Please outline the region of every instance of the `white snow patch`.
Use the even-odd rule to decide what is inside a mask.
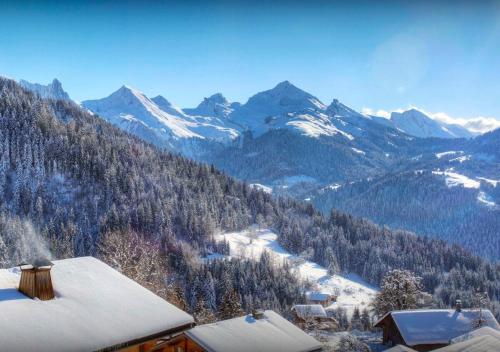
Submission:
[[[359,149],[352,147],[354,148],[351,148],[353,151],[359,154],[365,155],[367,154],[363,151]]]
[[[471,159],[471,155],[465,155],[463,156],[462,156],[455,158],[449,160],[449,162],[453,162],[457,161],[461,163],[462,163]]]
[[[463,151],[447,151],[445,152],[437,153],[435,154],[436,158],[440,159],[445,156],[450,155],[454,155],[458,153],[463,153]]]
[[[337,183],[332,183],[334,184],[331,184],[325,187],[325,189],[328,189],[336,191],[337,190],[341,187],[341,185]]]
[[[272,187],[267,186],[257,183],[253,183],[248,185],[251,186],[249,187],[256,189],[262,190],[263,192],[271,194],[272,192]]]
[[[444,175],[446,184],[449,187],[462,186],[465,188],[470,188],[479,189],[481,183],[466,176],[453,172],[450,169],[445,171],[432,171],[433,174],[440,175]]]
[[[496,205],[496,203],[490,199],[492,198],[484,192],[482,191],[481,190],[478,194],[477,198],[478,202],[479,202],[489,207],[495,207]]]
[[[337,301],[327,308],[337,308],[341,307],[346,309],[348,315],[351,315],[357,305],[361,310],[369,305],[377,293],[377,288],[367,283],[357,275],[350,273],[342,276],[338,275],[329,275],[327,269],[313,262],[304,259],[290,253],[278,244],[277,235],[268,229],[259,229],[254,226],[246,230],[239,232],[234,232],[216,235],[215,239],[220,241],[224,239],[229,243],[231,256],[250,258],[258,259],[264,251],[268,251],[275,259],[279,263],[284,261],[288,262],[302,279],[310,281],[314,286],[313,291],[338,295]]]
[[[482,177],[477,177],[477,179],[482,180],[490,184],[495,187],[500,183],[500,180],[495,180]]]

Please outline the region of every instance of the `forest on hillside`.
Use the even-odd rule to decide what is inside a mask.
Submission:
[[[0,78],[0,267],[12,266],[29,256],[50,253],[55,258],[89,255],[100,257],[161,295],[193,312],[202,305],[215,315],[229,298],[226,293],[233,291],[245,311],[257,306],[287,312],[291,304],[302,301],[302,286],[286,266],[276,267],[264,257],[257,263],[240,259],[206,262],[198,258],[212,252],[227,253],[227,244],[213,241],[213,235],[218,231],[241,230],[255,223],[272,228],[279,234],[280,243],[290,251],[328,267],[334,265],[341,271],[357,273],[371,283],[378,285],[384,273],[395,268],[407,269],[422,277],[425,289],[434,294],[436,306],[448,306],[459,297],[467,305],[476,289],[487,291],[492,302],[490,307],[499,315],[500,281],[500,266],[471,254],[462,248],[402,231],[379,227],[368,221],[338,212],[324,215],[310,204],[286,198],[276,198],[225,175],[212,166],[197,163],[156,148],[121,131],[70,102],[42,100],[10,80]]]

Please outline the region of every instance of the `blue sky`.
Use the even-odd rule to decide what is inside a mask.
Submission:
[[[500,2],[474,1],[465,2],[387,1],[370,2],[300,1],[275,1],[249,2],[235,1],[129,2],[4,2],[0,0],[0,74],[13,78],[45,83],[57,76],[72,97],[79,101],[107,96],[123,84],[129,84],[152,96],[161,94],[181,107],[195,106],[204,97],[220,91],[230,100],[245,102],[252,94],[272,87],[280,81],[287,80],[317,96],[328,105],[334,97],[359,110],[365,107],[388,110],[416,106],[431,112],[444,112],[458,117],[490,116],[500,117]]]

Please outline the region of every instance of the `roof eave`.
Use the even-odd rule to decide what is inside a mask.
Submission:
[[[135,339],[122,343],[117,344],[94,351],[95,352],[106,352],[115,351],[119,349],[136,345],[140,345],[140,344],[148,341],[166,336],[184,332],[192,328],[195,324],[194,321],[186,324],[172,328],[153,334],[139,338]]]

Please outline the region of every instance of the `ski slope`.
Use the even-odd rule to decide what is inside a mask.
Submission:
[[[302,279],[311,282],[314,291],[338,295],[337,301],[327,308],[336,308],[340,307],[345,308],[349,317],[357,305],[361,310],[370,304],[377,292],[376,288],[362,280],[357,274],[335,275],[332,276],[328,274],[327,269],[313,262],[305,260],[297,256],[290,253],[280,246],[277,240],[277,235],[268,229],[259,229],[255,226],[240,232],[225,233],[216,235],[216,240],[222,241],[224,239],[230,244],[230,256],[258,259],[265,250],[279,263],[287,261]],[[214,258],[218,255],[213,255],[209,258]]]

